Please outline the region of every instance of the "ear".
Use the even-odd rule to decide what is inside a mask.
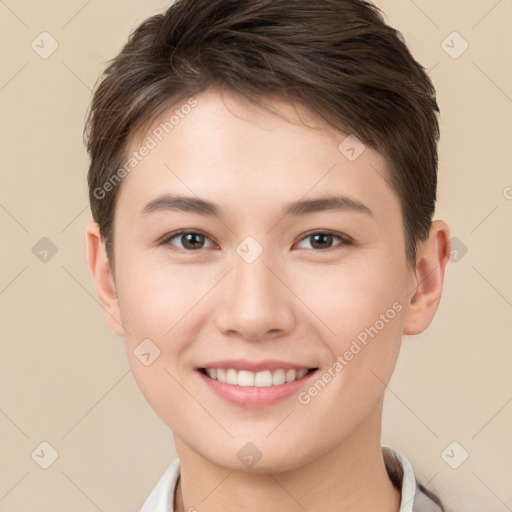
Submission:
[[[407,305],[407,310],[404,321],[404,334],[411,335],[422,333],[429,326],[436,312],[441,299],[445,269],[450,256],[450,234],[448,225],[443,220],[437,220],[432,223],[428,239],[418,244],[416,265],[415,267],[414,288],[408,296],[410,300]]]
[[[108,260],[106,254],[103,241],[102,241],[98,224],[93,221],[86,227],[86,241],[88,265],[95,287],[98,298],[101,305],[110,329],[119,336],[123,335],[124,331],[121,320],[119,304],[113,274]]]

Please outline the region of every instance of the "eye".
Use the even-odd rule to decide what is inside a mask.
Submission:
[[[198,231],[180,231],[169,234],[161,240],[160,245],[164,245],[177,246],[177,248],[190,252],[203,249],[205,241],[209,241],[213,245],[210,238],[206,235]],[[299,244],[307,240],[312,240],[312,248],[318,250],[324,251],[334,249],[338,246],[349,246],[353,243],[349,238],[327,231],[316,231],[308,234],[300,240]],[[342,241],[338,245],[333,247],[332,245],[334,238]],[[179,241],[181,245],[174,243],[175,239]]]
[[[317,232],[310,233],[301,239],[301,242],[307,240],[313,240],[312,247],[313,245],[313,249],[323,250],[336,249],[336,246],[332,247],[333,239],[341,240],[342,243],[337,246],[348,246],[352,244],[352,241],[346,237],[341,236],[331,232],[325,231],[319,231]]]
[[[181,231],[179,232],[171,233],[162,239],[160,243],[163,245],[176,245],[171,241],[177,239],[183,244],[178,248],[184,249],[190,252],[196,250],[203,249],[202,245],[203,245],[205,240],[212,241],[204,234],[199,232],[193,231]]]

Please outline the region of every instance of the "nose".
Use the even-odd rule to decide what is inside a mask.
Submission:
[[[286,282],[286,276],[283,270],[275,269],[276,265],[271,263],[264,252],[252,263],[247,262],[235,253],[233,260],[234,267],[223,281],[220,292],[222,296],[219,301],[221,305],[216,312],[216,321],[218,329],[225,335],[231,337],[237,337],[254,341],[280,337],[293,330],[296,322],[296,314],[294,307],[298,302]]]

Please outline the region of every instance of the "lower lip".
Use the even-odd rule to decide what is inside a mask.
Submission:
[[[223,398],[236,405],[247,407],[263,407],[271,405],[291,396],[298,393],[310,379],[316,375],[318,370],[309,373],[300,379],[292,382],[264,387],[246,386],[240,386],[220,382],[211,378],[197,370],[196,372],[207,386],[218,395]]]

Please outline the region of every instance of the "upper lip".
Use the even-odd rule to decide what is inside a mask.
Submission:
[[[222,360],[209,362],[197,368],[234,369],[238,371],[245,370],[255,372],[267,370],[282,369],[286,370],[293,369],[297,370],[315,368],[313,366],[291,363],[274,359],[270,359],[258,361],[254,361],[243,359],[233,359],[229,360]]]

